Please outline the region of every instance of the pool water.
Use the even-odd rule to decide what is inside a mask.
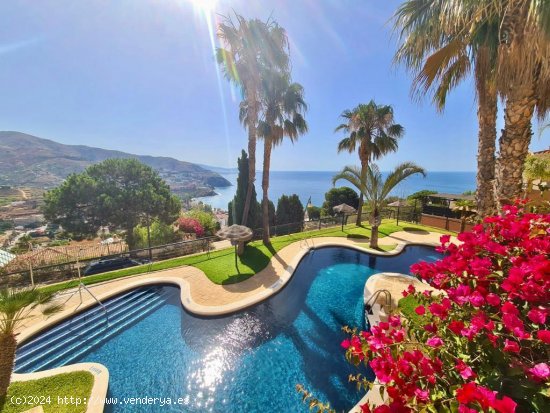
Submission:
[[[347,378],[358,370],[346,362],[340,343],[346,336],[340,331],[343,325],[364,327],[363,288],[369,275],[385,271],[408,273],[410,265],[420,260],[432,261],[441,257],[431,247],[409,246],[399,255],[392,257],[380,257],[344,248],[322,248],[309,252],[299,264],[293,277],[282,291],[262,303],[233,315],[211,318],[194,316],[183,309],[178,288],[171,286],[143,287],[130,294],[146,293],[163,299],[153,308],[105,339],[101,339],[81,354],[74,354],[69,362],[97,362],[106,366],[110,373],[108,397],[128,397],[151,397],[179,399],[181,404],[166,406],[118,404],[105,407],[108,412],[253,412],[260,411],[289,412],[308,411],[295,389],[296,384],[301,384],[319,399],[330,403],[337,411],[350,409],[363,396]],[[18,358],[25,351],[39,345],[40,335],[18,350]],[[33,367],[18,360],[16,367],[17,372],[32,371]],[[51,359],[48,368],[67,363],[68,359]],[[70,320],[58,328],[67,330]],[[67,334],[78,334],[75,330]]]

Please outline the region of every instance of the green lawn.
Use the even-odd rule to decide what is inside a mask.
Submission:
[[[345,226],[343,230],[339,227],[330,228],[287,235],[272,238],[272,243],[269,248],[260,241],[251,242],[246,247],[244,253],[239,259],[239,272],[235,269],[234,252],[233,248],[214,251],[209,254],[203,253],[191,256],[186,256],[153,263],[149,265],[138,266],[117,271],[85,277],[83,282],[88,285],[106,281],[122,277],[135,275],[187,265],[195,266],[203,271],[210,280],[217,284],[228,284],[242,281],[252,276],[267,266],[270,260],[277,251],[294,242],[305,239],[319,237],[346,237],[354,239],[367,239],[370,235],[370,227],[357,227],[353,224]],[[448,233],[442,230],[414,224],[402,223],[398,227],[394,220],[384,220],[379,229],[379,236],[382,238],[394,232],[405,230],[418,230]],[[77,281],[69,281],[42,288],[43,290],[53,292],[77,286]],[[381,250],[393,250],[394,245],[381,246]]]
[[[9,386],[4,405],[0,400],[0,413],[15,413],[27,411],[33,407],[42,404],[45,413],[82,413],[86,411],[85,399],[89,398],[94,382],[94,378],[91,373],[82,371],[61,374],[54,376],[30,381],[18,382],[14,382]],[[65,397],[69,398],[73,397],[75,402],[71,403],[63,403]],[[80,400],[82,404],[76,406],[76,400]]]

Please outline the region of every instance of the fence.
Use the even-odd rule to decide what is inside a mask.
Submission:
[[[420,219],[420,211],[411,206],[404,206],[406,207],[394,208],[386,208],[381,211],[380,215],[382,219],[394,219],[398,221],[404,221],[414,223],[418,223]],[[370,214],[365,211],[362,215],[361,222],[364,223],[370,223]],[[347,215],[347,223],[355,223],[357,216],[357,214]]]
[[[181,241],[175,243],[128,251],[127,247],[123,250],[113,254],[96,257],[90,257],[86,255],[79,257],[77,254],[69,256],[65,255],[65,261],[48,265],[38,266],[33,265],[32,261],[28,261],[26,265],[11,271],[6,267],[0,281],[0,287],[8,286],[13,287],[31,285],[34,281],[34,284],[48,284],[76,278],[78,274],[78,269],[83,272],[88,264],[99,259],[107,259],[119,257],[127,257],[144,262],[150,260],[155,261],[173,258],[206,251],[210,251],[212,242],[219,239],[216,237],[207,237],[194,240]]]
[[[76,247],[53,247],[34,251],[32,256],[27,256],[27,260],[18,259],[17,266],[4,267],[4,272],[0,277],[0,287],[15,287],[32,285],[31,280],[36,284],[48,284],[76,278],[79,268],[82,273],[88,264],[99,259],[106,259],[125,256],[144,261],[155,261],[179,257],[201,252],[209,252],[212,248],[212,243],[220,239],[215,236],[194,239],[163,245],[129,251],[125,243],[121,243],[117,247],[100,245],[73,251],[69,250]],[[327,217],[316,220],[270,226],[270,236],[277,236],[341,226],[345,224],[355,223],[357,215]],[[414,213],[406,210],[395,211],[388,209],[382,211],[382,218],[399,218],[399,220],[416,222]],[[262,239],[263,229],[254,229],[253,234],[253,239]],[[366,213],[362,213],[362,222],[368,223],[370,216]],[[43,257],[49,257],[49,261]]]
[[[6,265],[5,270],[9,273],[14,273],[28,270],[30,266],[35,268],[46,267],[65,264],[69,262],[80,260],[83,261],[105,257],[120,255],[128,251],[128,246],[123,240],[109,244],[91,245],[82,246],[78,245],[68,246],[64,246],[46,247],[18,255],[15,259],[11,261]]]
[[[460,232],[472,230],[473,224],[464,222],[462,220],[454,218],[425,214],[423,213],[421,217],[421,224],[428,226],[439,228],[455,232]]]

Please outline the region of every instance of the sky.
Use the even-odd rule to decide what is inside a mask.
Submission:
[[[216,21],[233,12],[264,20],[272,17],[285,28],[289,37],[293,80],[302,84],[309,107],[306,117],[310,130],[294,144],[287,142],[275,149],[272,158],[272,170],[339,170],[345,165],[358,163],[356,155],[336,154],[337,143],[344,136],[334,132],[342,111],[373,99],[379,104],[392,104],[396,119],[406,130],[397,153],[388,155],[378,162],[382,170],[389,170],[402,161],[414,161],[430,171],[472,171],[476,169],[477,121],[472,79],[466,81],[451,93],[444,113],[437,113],[428,97],[417,103],[410,98],[411,75],[392,63],[397,41],[390,20],[400,2],[395,0],[379,1],[349,0],[260,0],[18,0],[0,2],[0,92],[0,130],[15,130],[67,144],[80,144],[141,154],[174,157],[181,160],[223,167],[235,167],[241,149],[247,147],[247,133],[238,121],[238,106],[241,96],[220,74],[214,56]],[[539,136],[536,125],[531,150],[547,149],[550,145],[550,130]],[[502,128],[502,114],[496,127]],[[261,160],[262,143],[257,148]]]

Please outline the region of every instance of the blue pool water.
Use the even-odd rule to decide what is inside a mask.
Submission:
[[[321,248],[306,255],[288,284],[281,292],[258,305],[233,315],[213,318],[197,317],[185,311],[181,305],[178,289],[172,286],[158,286],[141,288],[107,301],[111,323],[106,327],[103,313],[97,309],[90,310],[25,343],[17,351],[16,371],[22,372],[38,370],[76,362],[92,361],[105,365],[110,371],[109,397],[152,397],[181,399],[182,405],[163,406],[117,405],[107,407],[106,411],[121,412],[253,412],[260,411],[289,412],[308,411],[295,389],[296,384],[301,383],[319,399],[329,401],[336,410],[348,410],[362,397],[353,384],[348,383],[348,374],[358,372],[345,361],[340,344],[345,335],[340,330],[343,325],[364,326],[362,294],[366,279],[372,274],[384,271],[408,273],[410,265],[420,260],[432,261],[441,257],[431,247],[409,246],[400,255],[393,257],[376,257],[346,248]]]

